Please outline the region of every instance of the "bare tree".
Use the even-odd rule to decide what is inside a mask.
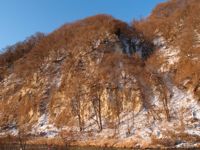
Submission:
[[[109,103],[110,101],[110,106],[114,116],[112,117],[116,117],[117,121],[115,128],[119,127],[120,121],[120,114],[122,110],[121,104],[122,100],[122,98],[121,94],[122,88],[120,84],[120,77],[123,66],[122,65],[122,61],[123,55],[120,53],[117,52],[111,55],[109,53],[104,55],[103,61],[100,67],[100,71],[102,76],[102,79],[104,83],[104,86],[107,90],[110,98]]]
[[[99,83],[99,81],[94,80],[97,82],[93,84],[91,88],[91,98],[92,104],[96,118],[95,120],[98,126],[100,132],[103,129],[102,122],[101,105],[101,96],[103,92],[103,89],[101,83]]]
[[[62,131],[61,129],[60,136],[62,140],[65,145],[65,148],[68,149],[69,148],[71,143],[76,141],[77,140],[77,136],[76,133],[72,132],[73,131],[67,132],[63,130]]]
[[[17,138],[19,143],[20,149],[21,150],[26,150],[27,142],[27,136],[25,127],[19,126],[18,129],[18,137]]]
[[[160,85],[161,89],[160,87],[160,93],[162,93],[161,97],[162,95],[161,100],[162,100],[165,113],[166,117],[168,121],[170,120],[170,116],[168,104],[169,99],[168,96],[169,89],[168,88],[166,85],[166,83],[164,81],[163,77],[162,77],[158,75],[156,75],[157,80]]]
[[[70,103],[72,111],[73,114],[78,117],[79,130],[83,132],[84,122],[82,115],[82,104],[85,98],[85,96],[87,93],[85,90],[84,84],[86,83],[87,79],[85,76],[85,68],[84,63],[82,59],[77,60],[79,61],[71,61],[75,63],[70,63],[71,67],[69,71],[68,72],[67,78],[68,80],[66,81],[67,89],[67,93],[69,100],[70,98]]]
[[[81,95],[82,93],[81,88],[79,85],[77,91],[74,91],[74,95],[71,99],[71,106],[73,114],[78,117],[79,129],[81,132],[83,129],[83,121],[81,115]]]

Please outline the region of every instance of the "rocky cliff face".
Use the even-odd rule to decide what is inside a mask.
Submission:
[[[156,147],[160,146],[195,147],[199,147],[200,133],[200,107],[199,100],[200,96],[199,47],[199,26],[200,24],[198,15],[195,17],[193,10],[200,8],[199,1],[194,0],[190,3],[176,0],[168,2],[160,5],[155,9],[151,16],[144,21],[137,22],[131,27],[124,23],[109,16],[100,15],[82,20],[72,24],[67,24],[49,35],[27,40],[23,44],[32,46],[26,46],[25,53],[16,57],[16,49],[1,55],[0,64],[1,69],[0,88],[0,135],[3,137],[9,134],[16,136],[19,135],[33,135],[55,139],[59,139],[65,143],[72,143],[82,145],[102,145],[121,147],[125,146],[132,147]],[[183,43],[187,29],[193,31],[188,39],[190,43]],[[175,19],[169,26],[167,20]],[[193,16],[192,23],[187,21]],[[162,28],[167,25],[168,30]],[[167,9],[173,9],[173,12]]]

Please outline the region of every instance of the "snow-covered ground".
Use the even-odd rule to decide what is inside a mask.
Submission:
[[[41,136],[49,137],[53,137],[57,136],[60,130],[53,125],[55,124],[50,124],[48,120],[48,116],[47,114],[43,114],[43,115],[39,117],[38,122],[34,125],[33,125],[31,133],[34,134],[43,135]]]
[[[161,67],[160,70],[160,72],[168,72],[171,68],[173,66],[177,64],[175,63],[178,63],[180,59],[179,52],[180,54],[180,49],[177,47],[175,47],[171,45],[167,44],[167,42],[163,36],[159,35],[153,42],[159,49],[158,53],[159,53],[164,62]]]

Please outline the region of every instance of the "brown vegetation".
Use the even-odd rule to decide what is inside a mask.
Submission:
[[[199,14],[200,4],[198,0],[171,0],[167,2],[159,4],[153,11],[151,15],[146,19],[138,21],[133,21],[133,25],[138,31],[143,33],[146,38],[152,41],[158,35],[156,34],[161,34],[166,40],[167,44],[174,46],[178,46],[181,51],[179,55],[181,59],[177,65],[175,70],[171,70],[171,72],[174,72],[174,80],[177,85],[181,84],[185,80],[190,78],[193,84],[198,84],[200,77],[199,69],[200,65],[199,61],[195,61],[195,59],[198,59],[200,55],[200,51],[199,47],[196,47],[195,44],[198,39],[196,35],[199,31],[200,27],[199,25],[200,23]],[[147,64],[152,68],[159,68],[163,64],[163,60],[160,56],[159,57],[155,49],[153,55],[147,60]]]
[[[94,120],[99,132],[104,128],[102,119],[105,119],[106,125],[113,129],[117,129],[121,122],[120,114],[123,110],[123,101],[131,101],[131,111],[134,111],[137,101],[131,96],[133,91],[139,91],[139,97],[143,106],[155,120],[160,114],[155,111],[152,103],[153,89],[156,86],[159,92],[163,108],[162,113],[166,115],[166,120],[170,122],[171,116],[168,104],[171,97],[170,88],[165,84],[164,74],[159,74],[157,69],[164,63],[163,57],[158,57],[157,51],[151,41],[154,39],[157,33],[161,32],[165,39],[172,45],[181,47],[181,60],[174,69],[170,71],[173,75],[174,83],[179,84],[184,80],[189,78],[193,84],[193,90],[197,93],[199,92],[200,74],[199,70],[200,66],[199,62],[192,61],[195,57],[199,57],[199,49],[192,47],[194,43],[192,31],[196,28],[199,21],[197,14],[200,7],[197,0],[191,0],[191,4],[186,0],[172,0],[168,2],[158,5],[149,18],[133,23],[133,28],[131,28],[125,23],[106,15],[99,15],[81,20],[71,24],[67,24],[58,29],[54,32],[46,36],[42,34],[38,34],[30,38],[23,42],[7,48],[6,52],[0,56],[0,81],[6,76],[12,73],[23,79],[24,86],[28,88],[35,88],[36,93],[32,94],[26,94],[22,100],[21,94],[13,100],[12,104],[6,104],[0,103],[0,107],[7,112],[1,121],[0,125],[8,126],[10,120],[18,122],[19,135],[18,139],[23,148],[26,143],[26,138],[24,134],[25,130],[20,130],[24,124],[30,123],[31,117],[29,114],[31,108],[34,113],[38,111],[40,115],[48,112],[53,119],[56,118],[55,123],[59,128],[65,125],[72,126],[78,126],[80,133],[83,133],[86,127],[85,122],[88,116]],[[136,53],[129,55],[123,53],[123,44],[121,35],[129,39],[129,43],[132,37],[140,39],[142,47],[142,52],[141,56]],[[187,136],[192,138],[192,140],[200,140],[196,137],[187,135],[182,133],[178,134],[173,133],[169,133],[172,140],[167,138],[159,139],[153,138],[153,142],[165,146],[174,145],[177,139],[189,140]],[[79,133],[61,131],[61,137],[66,146],[74,142],[79,135]],[[107,92],[109,114],[103,117],[103,106],[105,91]],[[14,87],[10,91],[6,92],[4,99],[7,100],[8,96],[16,93],[22,88],[22,84]],[[57,74],[61,74],[61,86],[56,87],[52,81]],[[41,80],[33,80],[39,83],[39,87],[34,87],[31,81],[36,72]],[[58,116],[53,112],[55,107],[61,107],[64,103],[65,107]],[[91,113],[88,109],[89,104],[91,107]],[[128,127],[128,134],[130,134],[130,127]],[[60,93],[63,99],[59,98]],[[193,5],[194,1],[198,5]],[[132,48],[137,48],[134,44]],[[126,86],[131,83],[131,87]],[[188,55],[193,57],[189,59]],[[43,77],[45,81],[41,81]],[[16,101],[18,105],[14,105]],[[133,114],[133,120],[135,119]]]
[[[5,52],[4,53],[0,55],[0,66],[1,70],[0,75],[4,76],[3,75],[8,71],[8,69],[12,69],[11,70],[15,67],[13,66],[16,61],[24,57],[25,57],[25,55],[31,51],[42,38],[44,38],[44,34],[40,33],[36,33],[36,34],[26,39],[25,41],[21,42],[18,43],[12,46],[10,46],[4,49]],[[6,72],[4,72],[5,70]]]

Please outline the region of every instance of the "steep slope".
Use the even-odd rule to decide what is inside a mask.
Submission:
[[[166,144],[166,141],[171,141],[171,144],[178,139],[178,146],[193,146],[195,142],[194,137],[190,139],[190,135],[199,136],[199,115],[200,111],[199,107],[200,93],[200,53],[199,40],[198,36],[200,28],[200,21],[199,16],[200,2],[197,0],[172,0],[168,2],[158,5],[152,13],[146,20],[134,23],[133,26],[138,30],[142,32],[149,40],[153,42],[156,48],[153,54],[147,59],[146,63],[149,69],[156,74],[159,74],[164,77],[164,83],[168,90],[169,97],[168,100],[168,104],[170,117],[170,121],[165,125],[170,127],[172,129],[168,129],[164,138],[160,141],[156,139],[159,144]],[[179,132],[177,129],[178,125],[181,129]],[[183,134],[183,137],[179,136],[179,134]],[[168,135],[172,132],[172,135]],[[191,144],[187,145],[187,142]],[[168,140],[171,138],[173,140]]]
[[[118,130],[122,133],[116,133],[121,121],[124,117],[121,116],[123,112],[127,115],[125,110],[130,110],[131,112],[134,106],[138,112],[144,103],[139,100],[140,94],[137,86],[145,86],[146,83],[138,84],[132,73],[138,74],[138,78],[142,79],[145,74],[142,70],[144,63],[141,61],[150,54],[153,49],[153,45],[149,42],[142,39],[141,35],[128,25],[109,16],[101,15],[88,18],[72,24],[65,25],[51,34],[44,37],[37,41],[33,48],[19,56],[15,56],[15,48],[12,56],[4,54],[1,57],[2,61],[1,65],[3,69],[0,94],[1,101],[0,105],[2,110],[0,117],[1,135],[11,134],[15,135],[22,134],[41,135],[47,137],[55,137],[60,133],[73,131],[80,134],[80,138],[85,135],[81,131],[93,132],[101,137],[108,136],[104,134],[106,130],[110,130],[110,136],[122,137],[126,134],[124,130]],[[124,122],[120,128],[127,128]],[[131,56],[136,52],[138,56]],[[131,91],[134,87],[137,91]],[[102,135],[98,135],[101,130]],[[85,141],[89,140],[86,136]]]
[[[125,147],[198,147],[200,138],[200,109],[199,100],[200,96],[199,47],[199,21],[198,12],[200,5],[199,0],[172,0],[168,2],[158,5],[149,17],[143,21],[135,22],[131,28],[125,23],[105,15],[99,15],[81,20],[71,24],[67,24],[50,34],[37,39],[32,46],[24,49],[18,57],[15,52],[17,48],[12,49],[12,55],[7,56],[4,54],[0,56],[1,77],[0,82],[0,134],[3,138],[8,135],[20,135],[23,139],[28,135],[30,144],[39,142],[31,136],[46,137],[61,141],[61,143],[70,144],[104,146]]]
[[[198,89],[199,81],[199,73],[200,75],[199,69],[200,65],[199,60],[200,51],[199,43],[200,21],[199,14],[200,2],[197,0],[190,0],[192,1],[184,0],[172,0],[168,2],[158,5],[151,15],[147,20],[136,23],[135,26],[138,30],[144,33],[147,37],[151,39],[157,47],[158,50],[155,53],[156,57],[160,57],[160,58],[157,64],[152,64],[157,66],[165,72],[164,70],[174,72],[174,81],[178,84],[183,84],[181,83],[187,80],[193,84],[193,89]],[[154,61],[154,57],[152,57],[152,61]],[[199,92],[195,93],[199,96]],[[151,57],[150,59],[149,63],[151,61]],[[166,64],[170,64],[166,66]],[[170,66],[172,66],[172,70]]]

